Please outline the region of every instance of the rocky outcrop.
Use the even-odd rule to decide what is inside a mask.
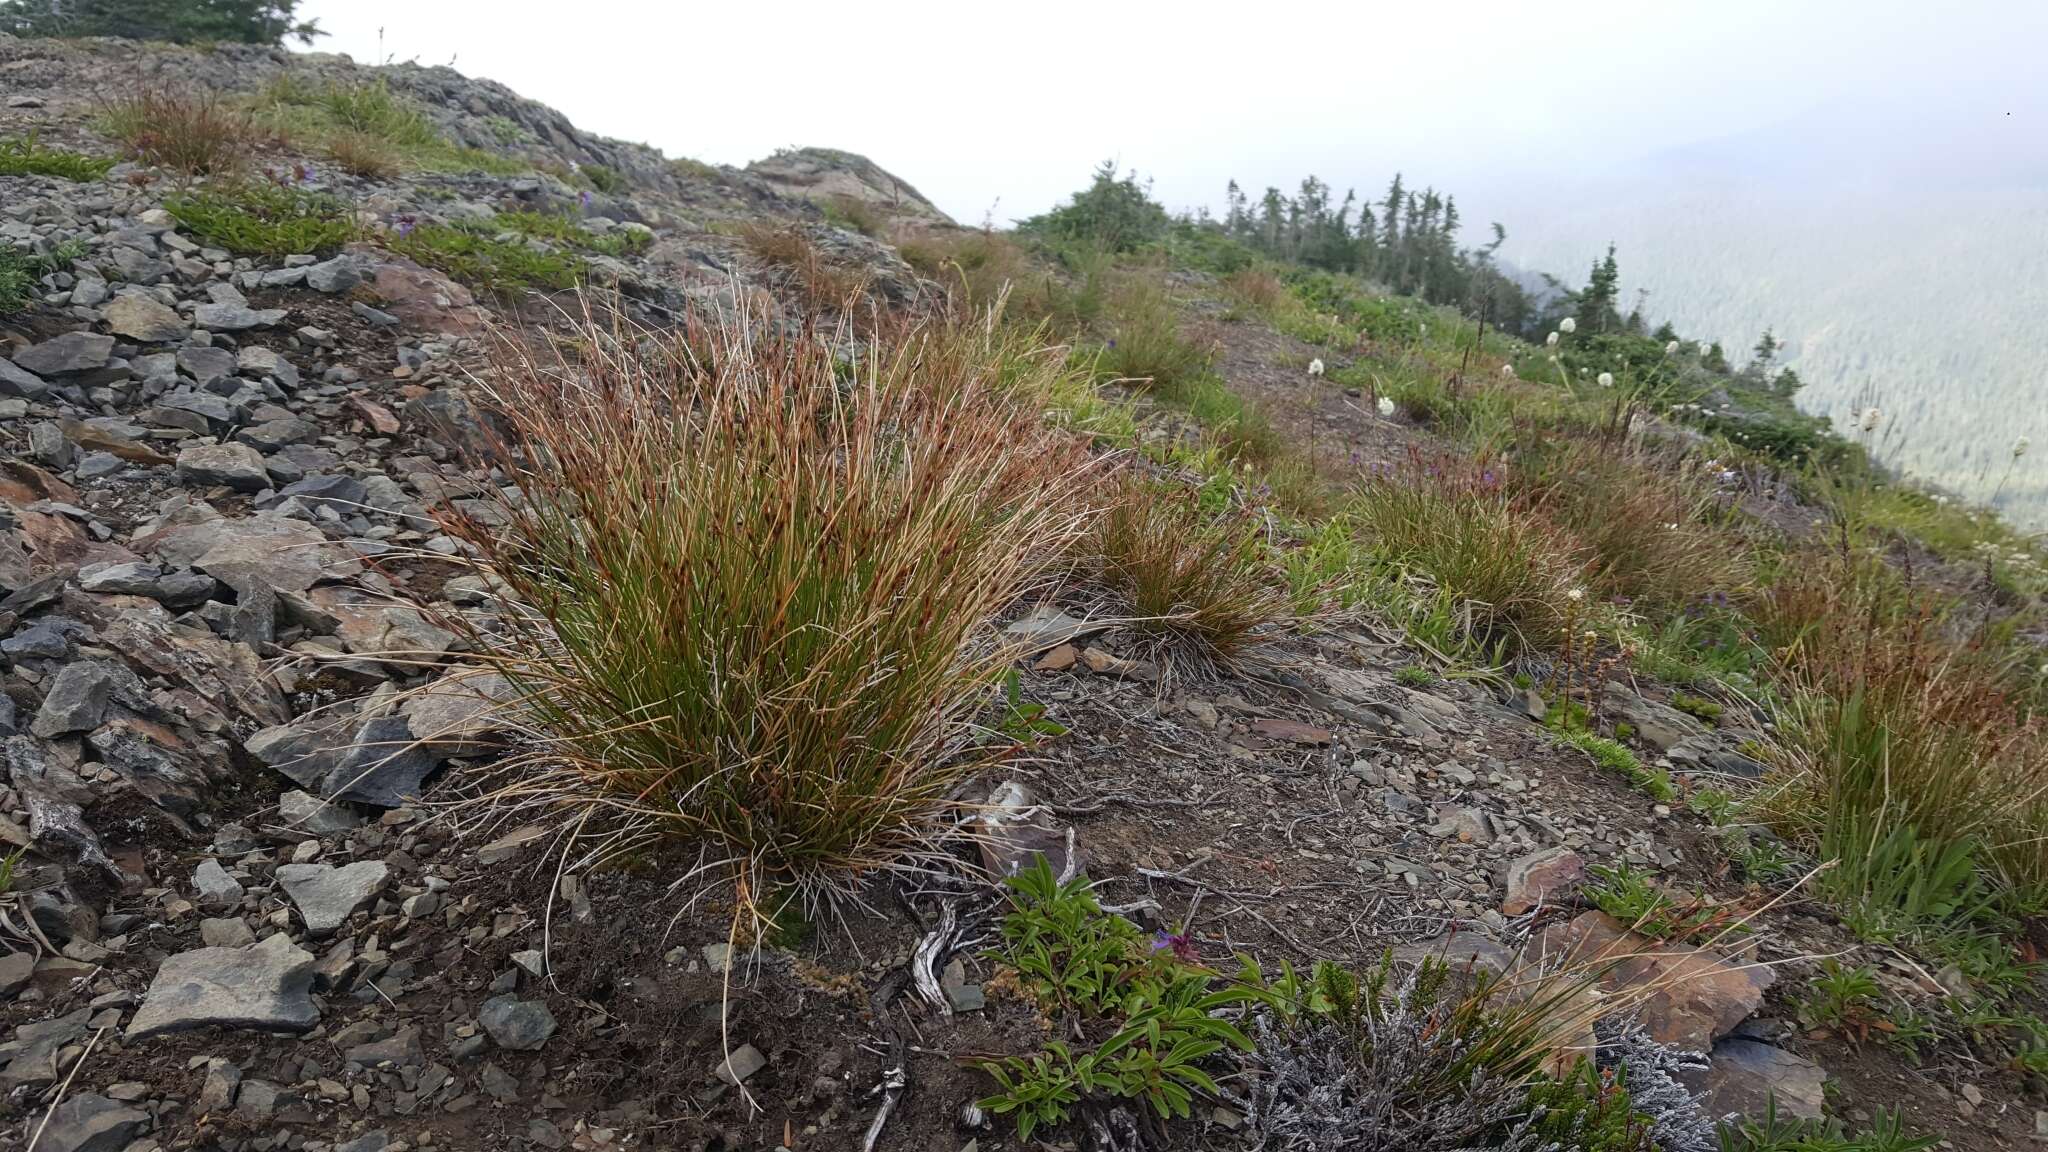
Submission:
[[[836,149],[810,147],[784,150],[749,165],[745,171],[781,196],[824,205],[853,204],[875,211],[887,219],[923,225],[953,225],[953,220],[908,184],[865,157]]]

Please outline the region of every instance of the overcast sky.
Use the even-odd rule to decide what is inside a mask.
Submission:
[[[1006,221],[1053,205],[1109,156],[1154,178],[1157,195],[1172,207],[1219,203],[1226,180],[1291,187],[1312,170],[1337,186],[1377,190],[1397,166],[1413,180],[1453,188],[1564,174],[1757,128],[1822,105],[1850,106],[1991,83],[2038,89],[2048,5],[2029,0],[1932,4],[1891,0],[1712,0],[1707,2],[1463,3],[1089,3],[660,3],[631,0],[303,0],[299,8],[331,33],[316,46],[364,60],[413,59],[495,79],[565,112],[582,128],[712,162],[743,164],[783,146],[825,145],[863,153],[917,187],[962,222]]]

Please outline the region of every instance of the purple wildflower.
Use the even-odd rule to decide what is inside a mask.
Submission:
[[[1151,943],[1151,949],[1154,953],[1171,952],[1175,959],[1183,963],[1192,965],[1201,963],[1201,955],[1191,936],[1185,933],[1177,934],[1161,929],[1156,932]]]
[[[592,198],[591,194],[587,189],[579,193],[580,205],[587,210],[591,204]]]

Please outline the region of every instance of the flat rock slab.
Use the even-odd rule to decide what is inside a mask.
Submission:
[[[86,332],[74,331],[32,346],[15,354],[11,359],[20,368],[41,377],[85,372],[104,367],[110,358],[115,342],[111,336]]]
[[[180,450],[176,466],[179,477],[186,482],[199,485],[221,485],[240,492],[257,492],[271,485],[261,454],[246,444],[230,442],[221,444],[195,444]]]
[[[1702,1094],[1706,1113],[1715,1117],[1728,1114],[1761,1115],[1772,1098],[1780,1112],[1799,1119],[1820,1119],[1823,1115],[1826,1072],[1815,1063],[1793,1053],[1749,1038],[1730,1036],[1714,1044],[1707,1071],[1684,1074],[1679,1078],[1687,1087]]]
[[[109,331],[116,335],[146,343],[158,343],[179,340],[187,335],[189,328],[176,311],[147,296],[132,294],[118,297],[105,307],[104,315]]]
[[[1557,897],[1573,890],[1584,880],[1586,874],[1583,860],[1570,849],[1559,847],[1535,853],[1517,860],[1509,868],[1506,879],[1506,897],[1500,910],[1507,916],[1520,916],[1545,903],[1557,903]]]
[[[1692,1052],[1704,1052],[1757,1010],[1776,976],[1768,967],[1725,957],[1713,951],[1669,941],[1657,941],[1633,932],[1602,911],[1588,911],[1567,924],[1552,924],[1529,941],[1522,960],[1529,967],[1581,966],[1602,973],[1593,987],[1614,1005],[1612,1011],[1630,1011],[1658,1043]]]
[[[354,911],[371,901],[383,888],[389,877],[389,868],[379,861],[362,861],[339,867],[316,864],[285,864],[276,869],[276,879],[299,910],[310,935],[321,936],[330,934],[342,925]]]
[[[320,791],[331,799],[385,808],[399,807],[419,795],[424,779],[438,766],[441,757],[435,750],[417,740],[405,715],[377,717],[366,722],[356,733],[351,746],[322,781]]]
[[[69,1098],[55,1108],[42,1128],[35,1147],[41,1152],[119,1152],[147,1129],[150,1119],[146,1112],[124,1105],[96,1093],[83,1093]]]
[[[304,1032],[317,1025],[320,1013],[310,994],[314,973],[314,957],[279,934],[247,948],[203,948],[171,956],[162,963],[124,1037],[130,1041],[157,1034],[210,1026]]]

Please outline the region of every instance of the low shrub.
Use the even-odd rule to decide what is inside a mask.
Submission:
[[[400,172],[401,166],[398,156],[385,141],[373,135],[355,130],[348,130],[335,133],[326,143],[326,156],[348,173],[369,179],[390,179]]]
[[[51,176],[82,183],[103,179],[115,162],[111,159],[41,146],[34,134],[24,137],[0,140],[0,175],[34,175]]]
[[[531,289],[562,290],[577,286],[583,274],[583,261],[574,255],[537,248],[521,240],[506,240],[468,228],[436,224],[422,224],[408,230],[388,232],[379,242],[391,250],[473,286],[495,292],[517,292]]]
[[[1238,656],[1254,643],[1258,629],[1284,615],[1286,599],[1269,577],[1263,557],[1261,524],[1248,516],[1206,513],[1186,491],[1154,483],[1131,483],[1102,517],[1090,545],[1098,580],[1134,614],[1133,627],[1201,659]]]
[[[249,182],[217,185],[171,197],[164,207],[200,243],[238,253],[278,257],[293,254],[329,255],[356,237],[357,229],[346,205],[331,196],[277,183]]]
[[[770,339],[771,323],[731,321],[676,333],[629,331],[591,320],[555,357],[507,349],[492,400],[524,454],[499,459],[518,495],[452,525],[529,611],[506,616],[503,633],[476,637],[477,652],[522,690],[519,712],[537,745],[491,792],[501,802],[547,804],[615,850],[676,841],[702,848],[704,863],[678,886],[733,885],[742,912],[780,894],[817,899],[922,852],[953,823],[948,791],[989,752],[975,723],[1009,659],[986,638],[985,621],[1024,592],[1083,532],[1088,474],[1077,447],[1045,425],[1031,398],[1060,368],[1023,380],[984,324],[891,330],[849,366],[817,332]]]

